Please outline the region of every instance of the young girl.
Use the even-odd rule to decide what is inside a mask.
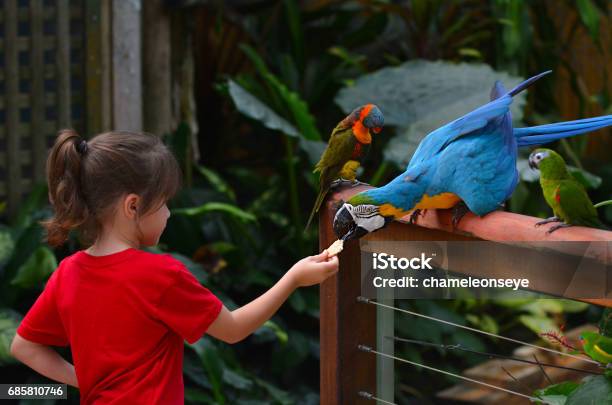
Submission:
[[[153,254],[137,248],[156,245],[170,214],[165,202],[177,192],[181,180],[180,169],[174,157],[158,137],[147,134],[114,131],[97,135],[88,142],[71,130],[62,130],[59,134],[47,160],[47,175],[50,201],[54,209],[54,217],[43,223],[50,246],[59,246],[66,242],[70,229],[77,229],[82,242],[89,247],[62,260],[47,282],[43,291],[18,328],[10,352],[28,366],[51,379],[80,388],[81,404],[184,404],[183,371],[183,339],[193,344],[205,333],[228,343],[235,343],[247,337],[269,319],[297,287],[314,285],[335,274],[338,269],[338,257],[328,257],[328,251],[299,260],[269,291],[242,307],[230,312],[216,296],[198,282],[182,263],[168,254]],[[49,347],[69,345],[72,351],[74,366]]]

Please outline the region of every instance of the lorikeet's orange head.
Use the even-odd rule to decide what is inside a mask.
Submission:
[[[365,104],[361,109],[359,119],[365,127],[371,130],[375,133],[379,133],[384,125],[384,119],[383,115],[381,111],[376,105],[372,104]]]

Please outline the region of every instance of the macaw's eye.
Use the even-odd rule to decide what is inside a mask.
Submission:
[[[537,160],[541,160],[543,156],[542,157],[542,153],[537,153],[535,157],[536,157]]]

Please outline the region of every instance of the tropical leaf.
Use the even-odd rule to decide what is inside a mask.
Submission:
[[[569,395],[578,388],[580,384],[572,381],[567,381],[557,384],[551,385],[545,388],[536,390],[534,393],[535,396],[552,405],[564,405],[566,402]]]
[[[299,137],[299,133],[296,128],[264,103],[235,82],[231,78],[228,82],[229,89],[229,93],[238,110],[245,115],[260,122],[266,127],[270,129],[279,131],[286,135],[295,137]]]
[[[39,285],[53,273],[57,267],[57,261],[54,252],[45,246],[39,246],[29,258],[19,268],[15,276],[11,281],[11,284],[19,286],[25,289],[32,288]]]
[[[217,212],[222,212],[230,215],[231,216],[244,222],[257,222],[256,217],[252,214],[245,211],[234,205],[217,202],[210,202],[196,207],[182,208],[177,208],[172,210],[172,213],[177,215],[196,216],[206,213]]]
[[[605,376],[590,376],[583,379],[583,383],[570,393],[565,404],[566,405],[602,404],[608,404],[612,403],[612,379]]]
[[[367,103],[376,103],[381,109],[385,118],[385,124],[398,127],[396,136],[390,140],[384,152],[385,158],[402,167],[406,165],[420,141],[430,132],[488,102],[491,88],[496,80],[501,80],[508,90],[521,82],[521,78],[502,72],[496,72],[490,66],[483,64],[454,63],[442,61],[433,62],[420,60],[406,62],[396,67],[387,67],[359,78],[353,86],[343,88],[335,98],[336,103],[347,113],[359,105]],[[511,109],[514,122],[521,122],[524,102],[524,93],[515,96]]]
[[[582,22],[587,28],[591,37],[595,42],[599,42],[599,34],[600,16],[598,8],[593,4],[592,0],[577,0],[576,3],[579,15]]]
[[[14,337],[21,318],[21,316],[15,311],[8,308],[2,308],[0,311],[0,365],[4,365],[17,362],[15,358],[10,353],[10,345]]]

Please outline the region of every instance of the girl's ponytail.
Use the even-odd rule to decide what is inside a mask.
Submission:
[[[88,150],[87,141],[71,129],[60,130],[47,160],[47,176],[49,199],[54,209],[54,216],[46,221],[42,221],[41,225],[47,230],[46,242],[53,247],[62,245],[68,238],[69,232],[85,223],[89,219],[90,213],[83,191],[83,159],[86,159]]]

